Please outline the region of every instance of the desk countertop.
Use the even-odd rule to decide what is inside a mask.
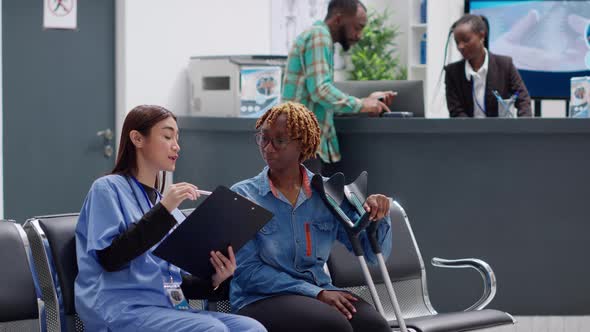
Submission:
[[[452,134],[456,133],[469,134],[488,133],[509,134],[590,134],[590,119],[572,119],[562,118],[550,119],[546,118],[518,119],[500,119],[496,118],[490,119],[428,119],[360,118],[341,118],[335,120],[337,129],[340,133],[382,133],[403,134],[407,133],[418,134]],[[184,130],[232,132],[254,131],[256,119],[246,118],[232,118],[194,117],[184,116],[179,118],[179,126]]]

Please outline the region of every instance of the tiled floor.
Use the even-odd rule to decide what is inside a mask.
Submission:
[[[498,332],[576,332],[590,332],[590,316],[516,316],[517,324],[512,326],[497,328],[489,331]]]

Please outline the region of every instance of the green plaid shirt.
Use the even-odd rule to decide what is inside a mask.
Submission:
[[[316,115],[321,129],[321,139],[318,155],[325,162],[338,162],[341,158],[340,151],[333,118],[334,112],[344,112],[348,113],[359,112],[361,108],[361,100],[343,93],[334,86],[334,44],[327,25],[323,21],[319,21],[297,37],[289,53],[283,87],[282,100],[298,102],[304,105]]]

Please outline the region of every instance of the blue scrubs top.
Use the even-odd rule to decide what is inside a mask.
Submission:
[[[142,190],[132,179],[118,175],[109,175],[98,179],[92,185],[81,210],[76,230],[76,240],[77,260],[79,272],[75,282],[75,302],[76,310],[88,331],[106,331],[139,319],[144,320],[148,317],[138,317],[134,310],[146,306],[173,308],[164,289],[164,281],[169,281],[171,277],[178,283],[182,282],[180,269],[152,254],[157,245],[133,260],[117,272],[106,272],[98,262],[97,251],[109,247],[113,240],[128,229],[132,224],[138,222],[151,207]],[[184,216],[177,208],[172,214],[179,224],[184,220]]]

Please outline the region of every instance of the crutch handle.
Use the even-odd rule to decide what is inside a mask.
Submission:
[[[357,236],[364,230],[372,224],[369,213],[365,213],[361,215],[361,216],[354,226],[354,227],[351,228],[351,230],[355,236]]]
[[[364,256],[364,251],[360,240],[359,235],[362,230],[368,226],[370,226],[371,222],[369,218],[369,214],[364,214],[354,227],[350,227],[347,223],[343,222],[341,223],[345,228],[352,247],[354,253],[356,257]]]
[[[311,181],[312,187],[315,188],[322,199],[334,214],[339,217],[338,219],[349,235],[358,236],[364,229],[368,227],[371,222],[369,219],[369,215],[363,210],[360,214],[360,218],[354,223],[344,212],[340,207],[340,204],[345,200],[344,189],[344,175],[341,173],[337,173],[325,181],[320,175],[314,175]]]

